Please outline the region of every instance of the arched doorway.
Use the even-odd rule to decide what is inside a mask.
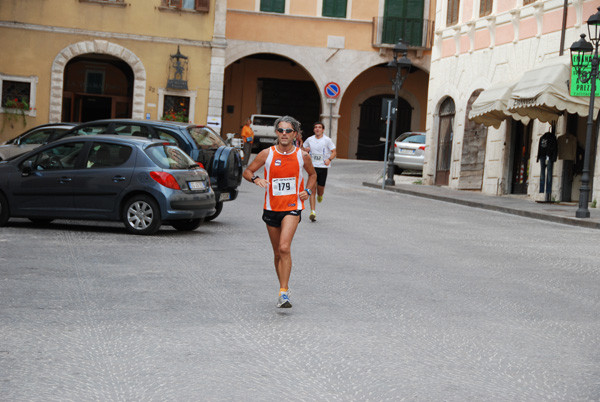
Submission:
[[[132,118],[132,113],[134,78],[134,73],[130,66],[122,60],[108,55],[90,53],[75,57],[69,61],[65,67],[64,74],[62,121],[81,122],[107,118]]]
[[[387,104],[386,99],[394,99],[389,95],[377,95],[369,98],[360,105],[360,122],[358,132],[358,144],[356,158],[363,160],[373,160],[384,161],[385,143],[381,138],[386,138],[386,122],[384,118],[387,114],[387,110],[383,104]],[[399,98],[398,101],[399,106],[398,115],[398,120],[395,138],[403,132],[410,131],[411,127],[411,115],[412,109],[410,105],[406,100]],[[393,141],[390,127],[390,145]],[[391,121],[391,127],[393,126]]]
[[[254,114],[280,115],[289,115],[295,117],[301,124],[304,140],[313,134],[312,124],[320,119],[321,109],[321,100],[318,88],[310,75],[305,68],[291,59],[277,54],[267,53],[258,53],[243,57],[226,67],[225,72],[223,98],[223,133],[239,133],[245,119]]]
[[[452,98],[447,98],[440,107],[439,118],[438,143],[435,184],[438,185],[448,185],[451,165],[452,152],[453,130],[455,111],[455,104]]]
[[[476,123],[468,118],[472,105],[482,91],[482,88],[472,93],[467,105],[466,113],[462,149],[460,176],[459,181],[458,188],[466,190],[481,190],[483,182],[487,137],[487,128],[485,125]]]

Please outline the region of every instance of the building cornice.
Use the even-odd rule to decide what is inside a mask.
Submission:
[[[109,32],[69,28],[23,23],[11,21],[0,21],[0,28],[19,29],[33,31],[73,35],[82,35],[94,37],[94,38],[109,39],[130,40],[142,42],[173,44],[209,48],[213,47],[212,41],[205,41],[185,39],[175,38],[168,38],[155,36],[131,34],[115,32]],[[222,44],[217,44],[217,47],[222,47]]]

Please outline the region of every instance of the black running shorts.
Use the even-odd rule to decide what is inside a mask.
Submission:
[[[317,175],[317,185],[323,187],[324,187],[326,183],[327,175],[329,168],[321,168],[317,167],[315,168]]]
[[[265,223],[270,226],[275,227],[280,227],[282,221],[285,216],[290,215],[299,217],[299,223],[301,220],[301,210],[283,211],[274,211],[264,210],[262,218]]]

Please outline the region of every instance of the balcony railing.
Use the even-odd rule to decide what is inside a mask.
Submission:
[[[375,17],[373,20],[373,46],[380,47],[383,45],[395,45],[400,38],[409,46],[427,49],[431,49],[433,44],[434,21],[422,19],[395,17]]]

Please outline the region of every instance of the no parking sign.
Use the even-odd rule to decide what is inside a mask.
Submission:
[[[339,84],[338,84],[334,82],[331,82],[326,85],[324,90],[326,97],[333,99],[337,98],[339,95],[341,91]]]

